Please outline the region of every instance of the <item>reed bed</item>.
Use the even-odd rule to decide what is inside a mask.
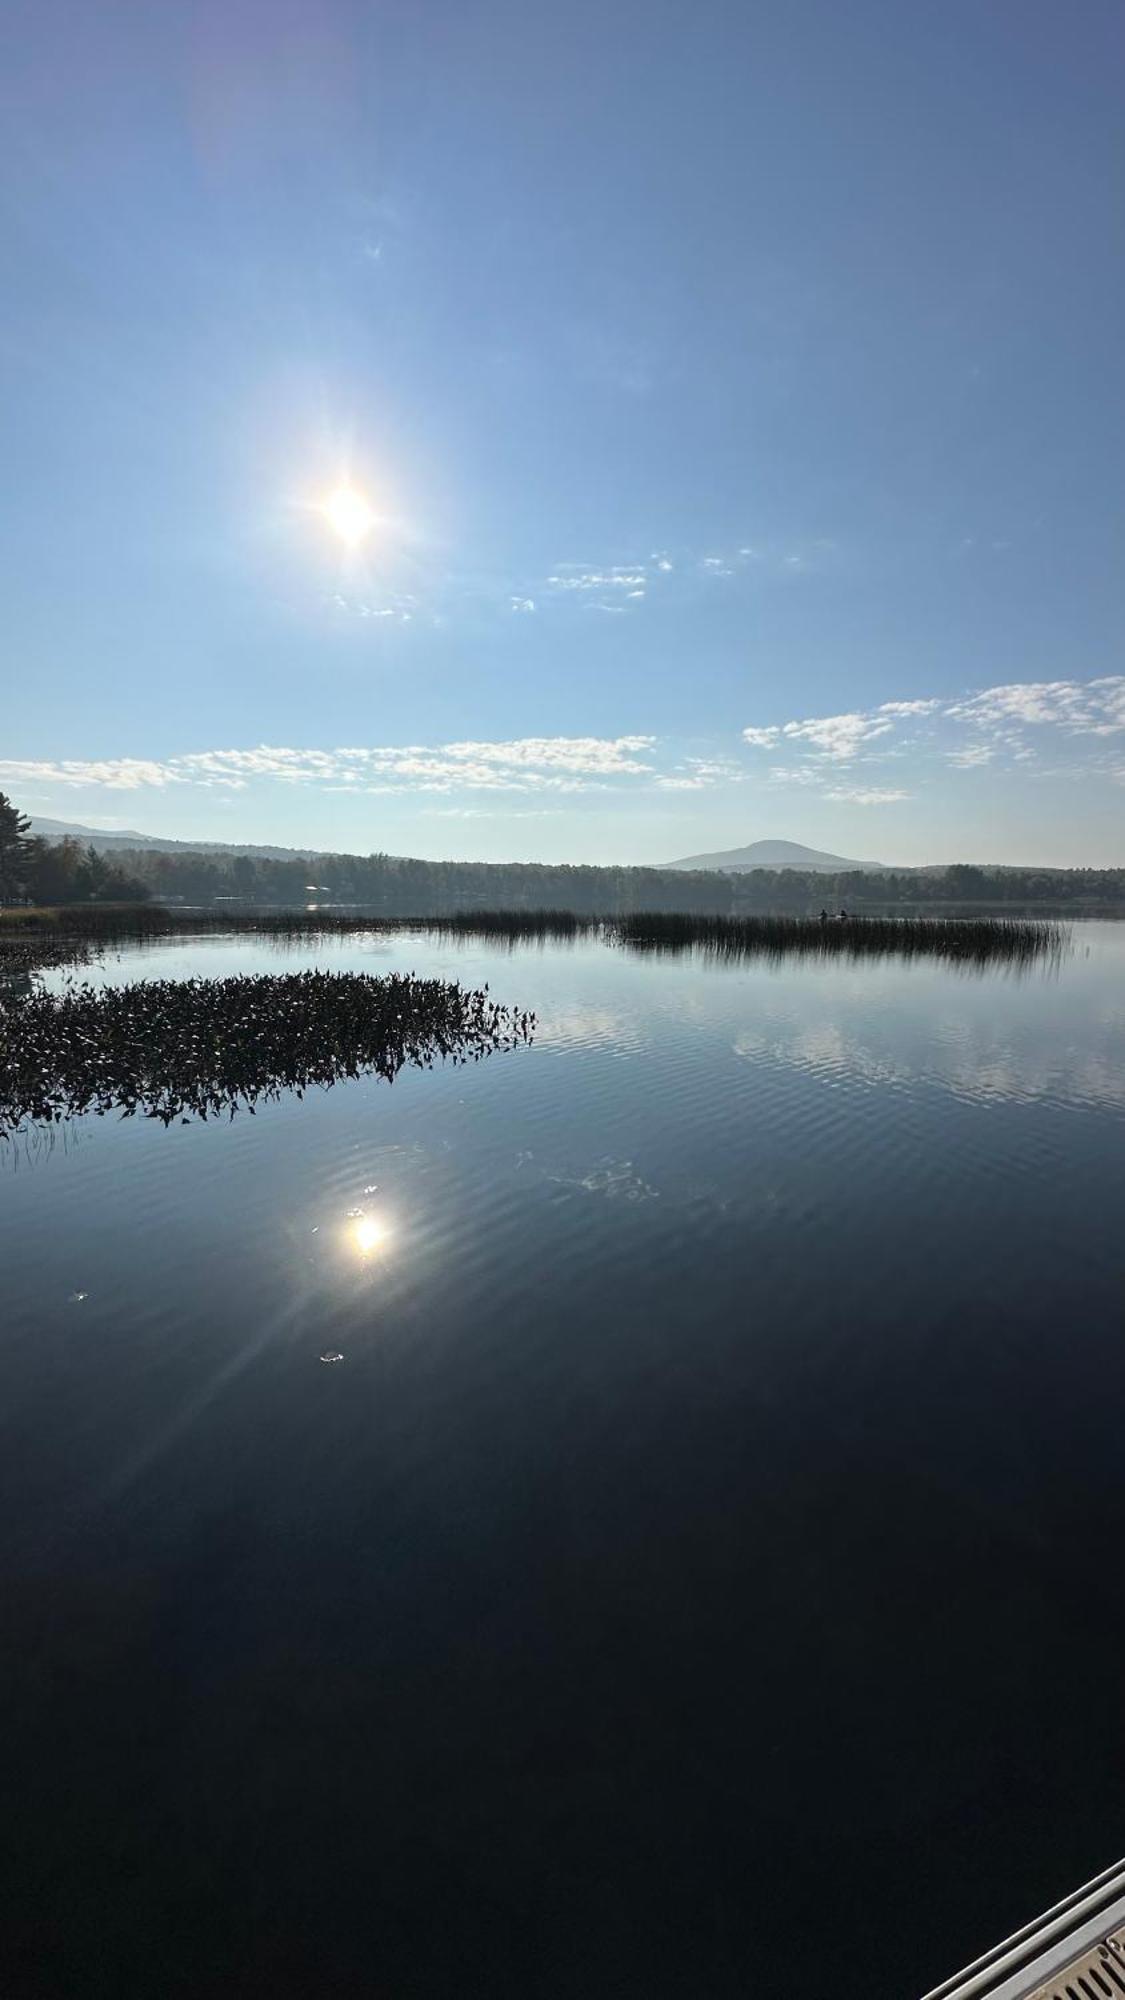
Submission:
[[[87,903],[67,905],[20,905],[0,909],[0,945],[7,946],[20,939],[44,935],[77,936],[98,939],[117,936],[141,936],[166,929],[175,919],[175,914],[161,905],[146,903]]]
[[[1061,953],[1070,932],[1057,920],[1009,916],[855,915],[847,918],[782,915],[723,916],[653,911],[602,918],[561,910],[460,910],[441,916],[391,916],[355,909],[240,909],[171,910],[151,905],[102,905],[0,912],[0,972],[26,972],[51,965],[81,962],[116,945],[231,933],[299,942],[316,938],[423,931],[450,938],[480,937],[498,942],[552,942],[596,935],[637,950],[675,952],[699,947],[716,957],[808,955],[821,958],[930,957],[967,964],[1024,966]]]
[[[210,933],[248,933],[288,935],[345,934],[375,930],[427,929],[469,934],[572,936],[599,926],[601,919],[562,909],[464,909],[438,915],[383,914],[356,906],[275,909],[250,906],[172,909],[150,904],[116,905],[109,904],[16,908],[0,911],[0,947],[22,939],[71,936],[97,942]]]
[[[370,1074],[391,1081],[404,1067],[431,1068],[439,1061],[463,1063],[531,1041],[535,1017],[492,1001],[486,987],[469,990],[445,980],[308,971],[284,975],[147,981],[101,990],[75,981],[63,993],[0,997],[0,1137],[84,1113],[142,1115],[168,1123],[253,1110],[259,1101]]]
[[[148,905],[103,906],[17,907],[0,910],[0,996],[33,974],[52,968],[87,964],[111,947],[132,942],[141,943],[173,933],[168,911]]]
[[[562,910],[460,910],[441,916],[410,917],[375,913],[369,910],[320,908],[283,910],[240,908],[170,910],[156,905],[86,905],[0,911],[0,966],[32,967],[85,962],[95,951],[135,942],[227,934],[295,940],[364,934],[426,931],[450,937],[480,937],[521,941],[569,940],[601,928],[601,920]]]
[[[1069,933],[1059,922],[1010,918],[857,916],[827,918],[777,915],[730,917],[651,912],[616,918],[611,930],[621,943],[637,951],[677,953],[699,948],[716,957],[735,960],[761,957],[781,959],[793,955],[829,959],[905,958],[926,957],[972,965],[1026,966],[1061,955]]]

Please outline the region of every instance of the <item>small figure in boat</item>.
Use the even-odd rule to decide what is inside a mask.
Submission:
[[[841,908],[839,915],[839,921],[844,922],[848,921],[848,914],[846,909]]]
[[[819,918],[821,925],[827,925],[829,918],[826,908],[822,908]]]

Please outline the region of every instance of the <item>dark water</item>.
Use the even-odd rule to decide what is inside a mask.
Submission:
[[[6,1643],[5,1992],[161,1994],[269,1991],[410,1996],[736,1996],[812,1988],[906,2000],[1125,1850],[1122,1544],[1124,1531],[1125,927],[1089,924],[1062,969],[1018,979],[915,966],[740,968],[635,960],[596,943],[510,952],[397,938],[318,947],[322,964],[451,971],[542,1014],[537,1046],[477,1066],[341,1088],[216,1127],[77,1123],[0,1160],[3,1296],[0,1548]],[[293,967],[303,955],[226,939],[117,960],[106,975]]]

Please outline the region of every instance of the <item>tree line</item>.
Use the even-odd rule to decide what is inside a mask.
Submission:
[[[0,903],[26,902],[49,905],[83,902],[124,902],[148,900],[151,891],[130,865],[115,861],[92,845],[84,846],[72,837],[56,842],[29,836],[30,821],[0,792]]]
[[[833,873],[762,869],[746,874],[662,870],[658,868],[420,860],[380,853],[283,859],[209,850],[133,850],[119,859],[70,839],[54,843],[27,837],[28,821],[0,793],[0,898],[48,904],[94,901],[144,901],[206,907],[218,902],[293,908],[317,902],[357,904],[382,916],[426,917],[476,909],[564,909],[580,915],[607,916],[653,911],[735,916],[759,912],[920,908],[952,903],[1068,908],[1125,906],[1125,869],[991,869],[961,864],[935,870]]]
[[[676,911],[716,916],[772,911],[935,906],[945,902],[1056,906],[1125,904],[1125,870],[993,870],[962,865],[923,873],[843,871],[836,874],[766,869],[740,874],[633,867],[420,860],[378,853],[367,856],[323,855],[309,861],[222,854],[146,851],[130,855],[130,866],[156,901],[205,904],[222,897],[282,906],[314,902],[356,903],[388,916],[437,916],[463,909],[566,909],[580,915],[620,915],[638,911]]]

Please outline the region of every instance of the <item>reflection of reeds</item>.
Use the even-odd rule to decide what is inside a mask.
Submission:
[[[637,951],[677,953],[700,947],[710,955],[735,960],[757,957],[780,958],[796,955],[829,958],[927,957],[973,965],[1027,965],[1061,954],[1068,936],[1065,925],[1051,921],[976,917],[952,918],[868,916],[825,919],[778,915],[732,917],[642,912],[616,919],[610,929],[622,943]]]
[[[221,934],[232,934],[298,941],[318,937],[339,937],[376,932],[428,931],[439,935],[546,941],[572,939],[600,927],[598,920],[563,910],[462,910],[440,917],[387,916],[360,909],[232,910],[169,910],[153,905],[114,906],[110,905],[0,911],[0,966],[23,970],[84,961],[104,946]]]
[[[388,915],[360,907],[169,909],[155,905],[78,905],[10,910],[0,912],[0,946],[42,937],[74,937],[96,942],[232,932],[273,935],[347,934],[371,930],[429,929],[465,933],[542,936],[572,936],[597,926],[600,920],[561,909],[531,909],[509,910],[465,909],[438,916]]]
[[[549,940],[574,938],[599,928],[599,920],[563,910],[536,909],[523,911],[466,910],[442,917],[420,919],[409,927],[453,935],[490,936],[512,939]]]
[[[563,910],[460,910],[441,917],[384,916],[360,909],[238,910],[169,910],[145,906],[80,906],[0,913],[0,971],[25,972],[44,966],[83,961],[107,946],[223,934],[293,941],[376,933],[429,932],[442,937],[479,937],[512,943],[566,941],[593,934],[642,950],[675,952],[700,947],[718,957],[810,955],[816,957],[930,957],[967,964],[1028,965],[1061,952],[1069,935],[1066,925],[1054,920],[1010,917],[867,915],[826,919],[792,915],[726,916],[647,911],[603,920]]]
[[[38,992],[0,1001],[0,1137],[31,1124],[52,1123],[84,1111],[136,1113],[164,1121],[252,1109],[257,1100],[370,1073],[391,1080],[406,1065],[427,1069],[440,1060],[466,1062],[531,1039],[535,1017],[492,1002],[486,988],[470,990],[444,980],[307,971],[288,975],[154,981],[98,990],[82,983],[57,996]]]

